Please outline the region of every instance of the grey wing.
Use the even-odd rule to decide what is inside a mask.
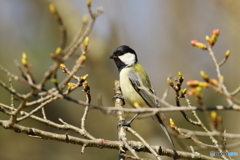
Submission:
[[[150,87],[151,86],[144,86],[143,83],[144,82],[140,82],[141,80],[139,75],[137,75],[132,71],[130,71],[128,75],[129,79],[137,93],[139,93],[139,94],[149,106],[154,108],[159,107],[159,103],[154,96],[152,96],[155,95],[154,89],[153,91]],[[163,130],[167,136],[169,140],[172,144],[174,147],[174,144],[170,135],[168,132],[168,131],[162,120],[160,115],[163,113],[159,113],[155,115],[156,119],[159,123]],[[150,93],[154,94],[152,95],[151,95],[142,87],[146,87]]]
[[[141,83],[141,79],[139,75],[137,75],[132,71],[131,70],[128,74],[128,77],[130,81],[132,84],[132,85],[136,91],[144,100],[149,106],[149,107],[153,107],[154,108],[158,107],[158,102],[156,101],[154,96],[149,94],[152,94],[151,93],[155,95],[154,91],[150,88],[149,87],[149,86],[144,86],[144,84],[143,79]],[[143,88],[145,87],[145,89]],[[149,93],[148,92],[149,90]]]

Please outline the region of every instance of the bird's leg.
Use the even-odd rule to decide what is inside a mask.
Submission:
[[[139,114],[138,112],[135,116],[128,121],[124,120],[120,121],[121,122],[117,125],[120,126],[124,126],[131,127],[131,125],[130,125],[133,121]]]
[[[122,100],[123,104],[124,105],[125,105],[125,101],[123,95],[118,93],[114,96],[113,95],[113,99],[117,99],[118,98]]]

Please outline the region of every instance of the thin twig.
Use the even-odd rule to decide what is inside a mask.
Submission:
[[[40,105],[34,109],[30,112],[23,116],[17,119],[18,123],[19,122],[23,120],[26,119],[31,115],[32,115],[41,109],[46,105],[49,103],[50,103],[58,98],[56,97],[52,97],[54,98],[51,98],[46,101],[42,103],[40,104],[42,105]]]
[[[96,14],[97,16],[94,16],[94,18],[91,16],[92,18],[88,26],[85,30],[82,35],[79,39],[77,39],[75,43],[70,43],[73,45],[66,48],[67,50],[62,51],[65,53],[66,53],[62,60],[63,60],[63,62],[67,60],[71,55],[72,57],[72,55],[83,41],[84,41],[85,37],[87,37],[92,29],[96,19],[96,17],[102,13],[102,11],[101,10],[97,10],[98,12]],[[89,7],[89,11],[90,15],[91,15],[92,15],[92,11]]]
[[[47,119],[44,107],[42,107],[41,110],[42,110],[42,114],[44,119]]]
[[[62,19],[62,18],[57,9],[53,4],[50,4],[50,11],[53,13],[57,23],[58,23],[60,30],[61,35],[59,47],[62,49],[64,49],[66,45],[67,39],[67,31]],[[51,6],[52,8],[54,10],[51,10]]]
[[[232,96],[233,96],[237,95],[240,91],[240,84],[234,91],[229,94]]]
[[[85,134],[89,135],[91,134],[87,132],[85,126],[85,122],[89,111],[89,107],[87,106],[86,105],[84,112],[84,113],[81,119],[81,128],[85,133]],[[86,96],[86,103],[89,104],[91,103],[91,99],[90,88],[88,84],[86,83],[85,82],[83,91],[85,92]],[[93,138],[95,137],[92,136],[87,136]]]
[[[8,87],[5,83],[0,80],[0,86],[1,86],[10,93],[12,94],[10,95],[13,95],[19,98],[20,99],[24,99],[25,97],[25,96],[16,92],[17,91],[12,88],[13,87]]]
[[[211,46],[207,46],[209,47],[207,48],[212,59],[215,66],[217,75],[219,82],[219,89],[220,87],[227,96],[226,99],[229,105],[232,105],[233,104],[230,98],[229,99],[230,95],[230,94],[227,89],[225,85],[224,84],[223,77],[221,73],[220,68],[217,61]]]
[[[155,150],[148,144],[146,140],[144,140],[136,131],[135,132],[132,128],[128,127],[125,129],[132,134],[140,140],[149,150],[158,160],[161,160],[160,156],[159,156]]]
[[[8,124],[10,126],[14,125],[17,121],[17,116],[19,115],[20,111],[21,111],[25,108],[26,100],[23,100],[20,105],[19,105],[17,109],[14,109],[13,113],[12,111],[12,115],[11,115],[9,120],[7,121],[9,122],[4,124]]]
[[[236,134],[226,133],[225,132],[223,133],[216,131],[209,132],[207,133],[208,132],[198,131],[194,131],[182,128],[179,129],[184,133],[185,133],[190,136],[210,136],[208,135],[215,136],[220,136],[221,134],[225,137],[231,139],[240,139],[240,134]]]

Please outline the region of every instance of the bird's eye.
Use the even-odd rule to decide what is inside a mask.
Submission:
[[[122,51],[117,51],[119,52],[115,52],[116,57],[117,56],[119,56],[123,55],[123,52]]]

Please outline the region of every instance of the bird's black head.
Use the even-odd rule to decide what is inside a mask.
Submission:
[[[136,52],[128,46],[124,45],[120,46],[113,52],[113,53],[109,58],[114,60],[120,72],[121,70],[122,69],[126,67],[132,66],[134,64],[138,62]]]

